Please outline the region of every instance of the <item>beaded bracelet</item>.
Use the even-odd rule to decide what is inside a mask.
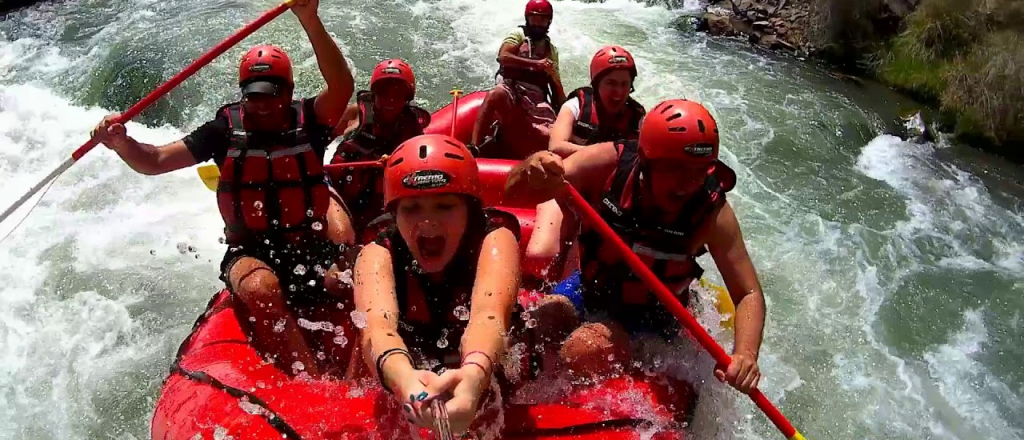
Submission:
[[[376,370],[378,378],[383,388],[390,393],[392,393],[392,391],[387,384],[383,372],[383,365],[389,356],[397,353],[405,355],[412,364],[413,360],[407,349],[397,348],[392,348],[385,351],[379,355],[376,361]]]

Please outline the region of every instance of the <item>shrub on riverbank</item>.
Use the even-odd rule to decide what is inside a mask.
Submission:
[[[1024,0],[795,0],[814,1],[817,17],[811,31],[827,58],[849,67],[851,62],[895,88],[906,91],[923,100],[936,103],[948,117],[957,134],[975,140],[984,140],[999,145],[1024,145]],[[893,33],[892,19],[904,14]]]

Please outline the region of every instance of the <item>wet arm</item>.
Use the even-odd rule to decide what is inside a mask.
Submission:
[[[614,170],[617,157],[617,153],[613,143],[609,142],[586,146],[562,161],[565,181],[572,185],[588,200],[593,201],[600,192],[608,178]],[[521,200],[525,203],[536,204],[555,198],[571,203],[567,201],[568,193],[563,185],[557,188],[534,189],[530,187],[530,174],[539,172],[531,169],[531,158],[543,154],[548,155],[553,154],[547,151],[542,151],[532,155],[512,168],[507,179],[505,198]]]
[[[315,101],[315,108],[319,120],[323,125],[332,126],[337,124],[354,92],[354,79],[351,71],[341,51],[329,34],[318,16],[313,15],[308,17],[300,16],[300,22],[307,34],[312,46],[322,75],[326,83],[326,87],[317,97]]]
[[[394,348],[407,349],[405,343],[398,335],[398,306],[390,251],[376,244],[368,244],[357,257],[354,273],[354,290],[356,310],[366,314],[366,328],[359,331],[361,348],[366,364],[375,375],[377,357],[385,351]],[[396,354],[388,357],[382,368],[384,377],[379,379],[392,389],[396,389],[396,379],[411,373],[415,368],[406,356]]]
[[[460,348],[463,356],[476,351],[484,352],[491,361],[498,363],[503,355],[510,325],[511,315],[516,299],[520,278],[519,246],[513,233],[505,228],[500,228],[487,235],[482,244],[471,302],[470,319]],[[476,354],[467,359],[480,363],[492,373],[497,365],[487,365],[483,355]]]
[[[141,142],[129,137],[124,145],[112,148],[132,169],[139,173],[147,175],[158,175],[195,165],[197,161],[187,147],[183,139],[161,146],[156,146]]]
[[[571,108],[567,105],[563,105],[559,112],[558,116],[552,127],[549,142],[548,150],[564,158],[568,157],[583,147],[570,141],[573,129],[576,119]]]
[[[726,202],[718,215],[708,243],[709,250],[723,276],[727,288],[736,306],[734,354],[745,354],[757,360],[763,334],[763,329],[766,312],[765,302],[755,269],[747,252],[740,227],[730,204]]]
[[[541,60],[534,60],[516,55],[520,45],[509,42],[505,42],[501,47],[497,58],[498,63],[503,67],[529,69],[542,70]]]

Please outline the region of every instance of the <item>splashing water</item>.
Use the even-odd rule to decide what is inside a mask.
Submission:
[[[367,317],[366,313],[357,310],[353,310],[350,314],[352,321],[356,328],[361,329],[366,328],[367,324]]]
[[[442,349],[447,347],[449,343],[447,339],[448,332],[447,329],[442,329],[440,338],[435,345],[439,348],[443,348]]]

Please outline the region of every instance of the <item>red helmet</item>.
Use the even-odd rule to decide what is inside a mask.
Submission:
[[[450,136],[439,134],[427,134],[414,137],[402,143],[394,152],[387,162],[384,175],[384,200],[387,207],[401,198],[433,194],[463,194],[481,200],[481,195],[479,173],[475,158],[464,144]]]
[[[415,77],[411,68],[407,63],[399,59],[388,59],[379,63],[373,70],[370,81],[370,89],[373,90],[375,84],[383,80],[394,79],[400,80],[409,90],[407,100],[410,101],[414,98],[416,88],[415,81]]]
[[[551,3],[547,0],[529,0],[525,8],[525,15],[527,18],[532,15],[552,17],[553,15],[553,9]]]
[[[716,121],[704,106],[697,102],[683,99],[672,99],[660,103],[647,113],[640,125],[639,144],[643,156],[647,159],[691,160],[711,162],[717,159],[719,150],[719,132]]]
[[[626,69],[630,72],[631,78],[635,79],[637,75],[637,69],[633,57],[627,50],[619,46],[605,46],[595,53],[590,64],[590,74],[591,84],[596,85],[601,75],[609,71],[616,69]]]
[[[242,57],[239,68],[239,84],[243,89],[243,94],[254,93],[265,93],[280,96],[280,86],[293,86],[292,64],[287,54],[281,49],[273,45],[265,44],[253,47]],[[270,81],[258,81],[264,79]]]

